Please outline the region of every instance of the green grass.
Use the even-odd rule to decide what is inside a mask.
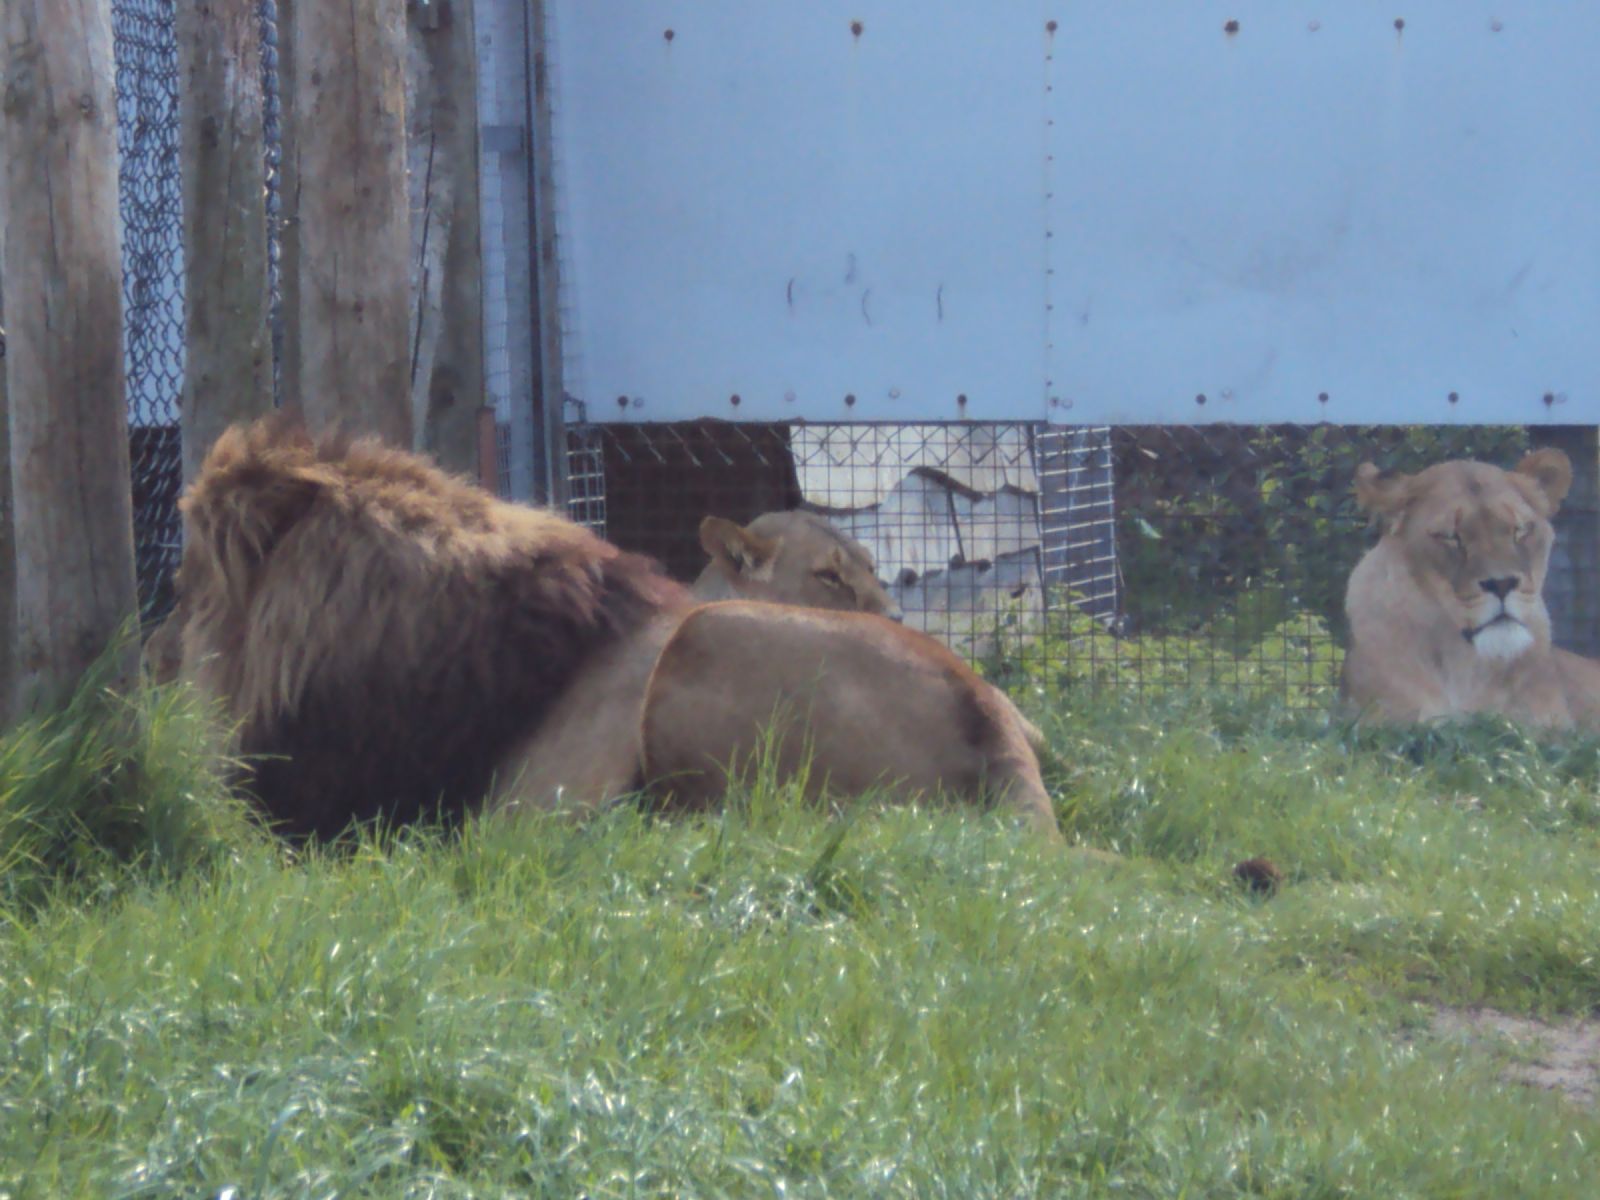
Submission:
[[[97,707],[0,745],[0,831],[47,830],[8,860],[0,939],[0,1196],[31,1196],[549,1196],[953,1196],[1591,1197],[1600,1171],[1595,1112],[1498,1080],[1501,1053],[1429,1036],[1426,1004],[1482,1002],[1523,1013],[1586,1013],[1600,1000],[1597,742],[1542,747],[1493,722],[1418,735],[1355,734],[1319,718],[1177,692],[1145,707],[1108,700],[1036,714],[1053,743],[1047,772],[1071,836],[1127,856],[1102,867],[1038,846],[994,819],[952,812],[859,811],[833,821],[764,786],[718,817],[664,822],[622,810],[580,830],[537,818],[478,820],[457,840],[416,832],[292,860],[221,801],[210,724],[180,695],[153,693],[107,719]],[[1265,853],[1287,874],[1279,895],[1259,901],[1232,884],[1232,864]],[[38,800],[49,779],[78,816],[56,823]],[[51,754],[89,765],[51,774]]]

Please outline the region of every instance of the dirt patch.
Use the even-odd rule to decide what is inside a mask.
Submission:
[[[1494,1038],[1510,1043],[1518,1052],[1519,1061],[1508,1064],[1502,1073],[1504,1080],[1557,1091],[1575,1103],[1592,1106],[1600,1100],[1600,1019],[1577,1017],[1555,1022],[1515,1016],[1484,1008],[1459,1008],[1437,1007],[1431,1024],[1434,1034],[1447,1038],[1477,1041]]]

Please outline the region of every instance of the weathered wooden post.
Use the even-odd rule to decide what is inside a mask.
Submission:
[[[411,204],[412,293],[415,310],[410,357],[413,419],[420,444],[450,470],[466,473],[477,471],[480,413],[484,393],[476,55],[473,0],[416,0],[410,29],[407,83]]]
[[[8,726],[13,714],[17,681],[15,652],[16,646],[16,582],[9,443],[9,409],[7,395],[5,363],[0,360],[0,729]],[[0,359],[5,355],[5,310],[4,271],[6,224],[4,186],[0,183]]]
[[[313,429],[336,423],[410,448],[414,443],[410,365],[409,227],[404,90],[405,0],[352,0],[339,6],[299,1],[280,7],[280,28],[288,24],[290,50],[285,88],[290,114],[286,124],[286,219],[295,233],[285,244],[286,366],[297,374],[283,379],[285,402],[298,405]]]
[[[180,72],[181,157],[183,187],[186,306],[186,366],[182,408],[183,479],[187,484],[217,436],[232,423],[257,417],[271,408],[271,348],[267,322],[268,290],[260,23],[256,0],[199,0],[176,5],[175,16]]]
[[[112,32],[109,0],[5,0],[0,27],[4,40],[4,201],[7,227],[1,271],[11,298],[6,357],[17,581],[18,681],[26,703],[61,702],[136,609],[136,596],[122,330],[122,299]],[[117,655],[110,683],[126,685],[137,679],[138,645],[130,638]]]

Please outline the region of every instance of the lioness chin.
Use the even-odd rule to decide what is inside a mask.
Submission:
[[[1354,478],[1358,503],[1380,523],[1380,540],[1359,562],[1348,582],[1345,606],[1352,638],[1341,676],[1340,697],[1342,710],[1380,723],[1408,723],[1480,713],[1497,714],[1544,729],[1600,728],[1600,664],[1553,646],[1543,590],[1554,536],[1551,521],[1571,486],[1571,464],[1561,450],[1543,449],[1529,453],[1511,472],[1480,462],[1453,459],[1413,474],[1381,474],[1373,464],[1363,464]]]

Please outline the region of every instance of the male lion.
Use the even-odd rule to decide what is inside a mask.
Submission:
[[[1543,728],[1600,727],[1600,664],[1551,646],[1549,616],[1541,593],[1554,537],[1550,521],[1571,485],[1571,465],[1561,450],[1543,449],[1528,454],[1512,472],[1469,460],[1439,463],[1415,475],[1383,475],[1370,463],[1361,465],[1354,480],[1358,503],[1381,522],[1381,540],[1360,560],[1349,581],[1345,605],[1352,639],[1341,677],[1341,705],[1383,723],[1406,723],[1474,713],[1496,713]]]
[[[876,576],[876,564],[869,550],[821,516],[801,511],[764,513],[746,526],[716,516],[705,516],[700,527],[701,546],[711,558],[692,587],[700,600],[743,598],[823,609],[878,614],[897,622],[904,618],[900,607]],[[1009,712],[1036,753],[1045,749],[1045,738],[1035,724],[1017,710],[1011,698],[995,688],[997,699]]]
[[[878,619],[736,601],[701,606],[646,559],[627,554],[555,513],[504,502],[412,455],[367,439],[312,438],[280,417],[221,436],[181,503],[187,530],[176,614],[182,673],[220,700],[240,725],[239,751],[254,762],[253,790],[268,814],[290,834],[336,835],[353,819],[457,813],[483,800],[583,813],[639,788],[681,804],[713,803],[722,795],[728,774],[765,749],[782,773],[799,770],[810,750],[811,791],[858,792],[880,786],[901,797],[945,793],[970,801],[997,799],[1042,832],[1060,837],[1035,758],[1009,713],[964,662],[930,639]]]

